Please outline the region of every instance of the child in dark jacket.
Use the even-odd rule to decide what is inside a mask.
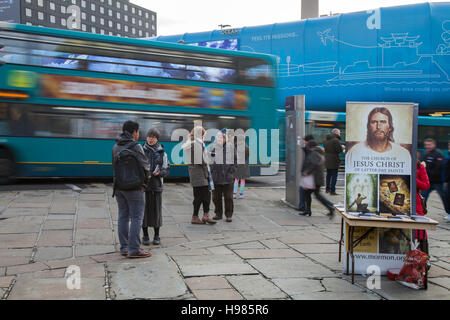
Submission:
[[[162,225],[162,202],[163,178],[168,176],[169,172],[169,168],[167,156],[164,151],[164,147],[158,142],[160,138],[160,134],[158,130],[153,128],[148,131],[146,142],[143,147],[144,152],[148,159],[150,164],[150,177],[148,181],[145,196],[146,203],[145,207],[144,218],[142,226],[143,232],[143,237],[142,241],[145,246],[150,244],[148,230],[149,226],[154,228],[154,236],[153,245],[160,245],[160,239],[159,232]]]

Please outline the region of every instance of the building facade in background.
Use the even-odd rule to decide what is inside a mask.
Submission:
[[[157,36],[157,17],[155,12],[133,4],[128,0],[0,0],[0,21],[63,29],[68,29],[92,33],[125,37],[136,38]]]

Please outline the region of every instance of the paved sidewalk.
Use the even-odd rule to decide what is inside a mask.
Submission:
[[[437,230],[429,233],[432,262],[428,291],[415,291],[383,278],[381,290],[367,290],[364,277],[356,276],[357,283],[353,286],[348,277],[342,274],[343,264],[338,262],[338,241],[340,229],[340,219],[329,220],[324,209],[314,202],[313,217],[302,217],[279,201],[284,197],[284,189],[250,188],[246,193],[246,199],[235,201],[235,215],[232,223],[221,222],[213,226],[196,226],[190,224],[192,209],[192,190],[187,183],[167,183],[163,195],[164,224],[161,230],[161,246],[149,246],[154,256],[140,260],[129,260],[118,254],[117,219],[117,203],[111,196],[111,188],[103,184],[93,184],[79,193],[71,190],[15,191],[0,191],[0,298],[9,300],[28,299],[219,299],[227,300],[258,299],[332,299],[355,300],[402,299],[450,299],[450,224],[443,221],[444,211],[434,192],[430,199],[431,217],[441,222]],[[81,273],[81,290],[68,290],[66,276],[72,278],[72,270],[68,266],[79,266]],[[344,201],[341,195],[332,199],[335,203]]]

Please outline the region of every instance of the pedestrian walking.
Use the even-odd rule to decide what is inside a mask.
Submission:
[[[145,258],[151,256],[150,252],[141,249],[140,234],[144,214],[145,202],[145,186],[150,168],[148,160],[144,153],[142,146],[137,142],[139,138],[139,124],[132,121],[126,121],[123,126],[123,133],[119,135],[112,150],[112,164],[114,179],[113,187],[114,189],[113,194],[116,198],[118,206],[118,231],[121,255],[131,258]]]
[[[237,158],[235,146],[233,142],[229,140],[225,128],[216,135],[216,140],[209,148],[209,153],[215,159],[211,166],[211,172],[214,184],[213,198],[213,202],[215,206],[215,215],[214,220],[222,220],[225,212],[226,222],[232,222],[232,218],[234,209],[233,196],[233,185],[236,168]]]
[[[191,132],[187,142],[182,147],[183,150],[186,156],[189,159],[188,164],[190,183],[193,188],[193,193],[194,197],[193,204],[193,214],[191,223],[196,225],[209,224],[215,224],[216,222],[209,216],[211,199],[211,192],[214,188],[207,156],[204,142],[204,138],[206,131],[203,127],[197,126]],[[201,206],[203,206],[203,216],[201,220],[199,217],[199,211]]]
[[[142,243],[145,245],[150,245],[150,241],[148,231],[149,227],[154,228],[154,234],[153,245],[160,245],[160,234],[159,232],[162,225],[162,203],[163,179],[168,176],[170,168],[167,155],[164,151],[163,145],[159,143],[160,133],[157,129],[152,128],[148,131],[146,141],[143,147],[144,152],[150,163],[150,175],[145,194],[145,208],[142,228],[143,232],[143,236]]]
[[[306,209],[305,196],[305,192],[304,190],[300,185],[299,190],[299,205],[297,210],[303,213],[304,213]],[[303,140],[303,148],[302,146],[303,153],[304,159],[303,157],[303,162],[301,171],[303,171],[304,164],[306,155],[306,146],[308,142],[314,140],[314,136],[312,135],[307,135]]]
[[[304,164],[302,172],[303,179],[311,179],[314,185],[305,189],[305,198],[306,210],[302,215],[308,216],[312,216],[311,205],[312,200],[310,195],[314,194],[317,200],[321,202],[329,211],[328,215],[330,219],[334,216],[335,212],[333,204],[323,196],[320,192],[321,187],[324,185],[324,165],[325,161],[324,156],[324,151],[319,146],[316,141],[312,140],[313,141],[309,141],[306,147],[306,155]]]
[[[443,174],[445,159],[444,155],[436,148],[436,141],[433,139],[428,139],[424,141],[424,145],[426,152],[422,158],[422,161],[425,161],[426,165],[426,169],[430,183],[430,188],[422,193],[426,203],[430,194],[433,190],[437,191],[443,203],[447,215],[446,219],[450,216],[450,212],[447,203],[445,193],[444,194],[443,177],[442,179]]]
[[[238,162],[237,162],[235,175],[233,195],[233,199],[236,199],[238,190],[239,188],[239,199],[244,199],[244,192],[246,181],[250,176],[249,159],[250,153],[250,149],[243,138],[241,142],[238,137],[235,137],[235,143],[237,155]],[[243,147],[242,149],[239,143],[243,143]]]
[[[324,144],[325,154],[325,165],[327,170],[326,179],[326,193],[330,193],[330,195],[334,196],[338,195],[336,192],[336,185],[338,176],[338,172],[340,163],[340,155],[343,151],[341,143],[341,134],[339,129],[333,129],[331,133],[327,136]]]
[[[416,214],[424,217],[424,209],[422,205],[422,197],[420,192],[424,192],[430,188],[430,183],[425,166],[420,162],[420,152],[417,152],[417,164],[416,187]],[[422,251],[428,253],[428,247],[427,234],[425,230],[415,230],[415,239],[419,242],[419,246]]]

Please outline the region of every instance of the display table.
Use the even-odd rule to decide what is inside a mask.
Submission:
[[[349,258],[352,257],[352,284],[354,284],[354,260],[355,260],[353,251],[356,246],[368,236],[373,229],[378,228],[406,229],[415,230],[435,230],[439,222],[425,217],[426,221],[416,221],[409,217],[404,217],[400,218],[379,216],[365,217],[361,217],[347,213],[344,207],[336,207],[336,211],[341,217],[341,235],[339,243],[339,262],[341,262],[341,249],[344,239],[344,221],[348,225],[347,244],[348,242],[347,259],[347,276],[349,273]],[[366,227],[370,228],[367,232],[358,238],[354,240],[354,231],[355,227]]]

